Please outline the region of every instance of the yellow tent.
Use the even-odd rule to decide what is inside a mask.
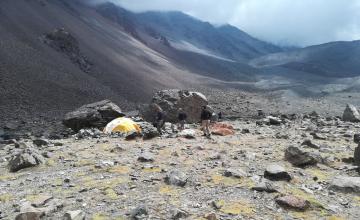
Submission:
[[[140,133],[141,132],[141,128],[132,120],[128,118],[122,117],[115,119],[108,123],[104,129],[104,132],[108,134],[115,132],[125,133],[132,132],[136,132]]]

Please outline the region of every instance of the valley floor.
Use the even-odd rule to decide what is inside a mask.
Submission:
[[[199,130],[194,139],[162,137],[146,141],[140,140],[126,141],[121,138],[105,137],[76,140],[72,138],[55,141],[38,149],[49,157],[44,165],[11,173],[6,168],[9,156],[15,149],[13,145],[0,146],[0,184],[1,218],[6,219],[14,219],[26,202],[45,208],[47,214],[46,219],[60,219],[66,211],[81,210],[86,213],[86,219],[129,219],[136,209],[139,213],[147,211],[143,219],[178,219],[184,217],[191,219],[360,219],[360,195],[353,193],[346,194],[329,190],[328,186],[335,176],[358,176],[350,164],[346,164],[342,159],[352,157],[356,146],[352,141],[353,134],[360,132],[360,126],[356,124],[346,123],[333,119],[320,123],[308,119],[291,121],[281,126],[256,126],[253,120],[240,120],[228,122],[236,128],[236,135],[224,137],[214,136],[210,139],[203,138]],[[302,168],[294,167],[284,159],[284,151],[290,145],[300,146],[305,139],[311,137],[310,133],[314,131],[325,137],[325,140],[312,140],[322,148],[309,150],[319,152],[329,163]],[[275,193],[258,192],[251,189],[263,179],[265,168],[271,163],[281,164],[293,178],[290,182],[282,181],[270,181],[279,192]],[[283,208],[276,204],[275,198],[281,195],[293,195],[309,201],[311,205],[310,209],[304,212]],[[173,171],[183,173],[187,179],[185,186],[168,185],[163,179]],[[235,173],[244,173],[240,178],[223,174],[227,170],[231,170]],[[243,129],[248,129],[250,133],[245,133]]]

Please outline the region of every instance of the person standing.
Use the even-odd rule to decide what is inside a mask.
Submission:
[[[181,131],[185,129],[185,125],[187,117],[187,115],[183,110],[181,107],[179,110],[178,116],[178,120],[179,124],[178,129]]]
[[[160,133],[158,134],[162,134],[162,129],[165,123],[165,114],[161,107],[157,105],[156,108],[156,123],[157,131]]]
[[[210,121],[212,114],[208,108],[207,106],[203,106],[202,108],[201,117],[202,129],[204,133],[204,136],[210,137],[210,131],[209,127],[210,125]]]

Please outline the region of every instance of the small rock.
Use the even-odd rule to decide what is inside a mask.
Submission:
[[[206,215],[205,214],[205,219],[210,220],[218,220],[218,219],[215,213],[211,213]]]
[[[179,209],[176,209],[172,210],[172,219],[174,219],[174,220],[187,218],[189,215],[189,213],[183,210]]]
[[[133,210],[131,214],[131,218],[135,220],[138,220],[146,218],[148,214],[148,210],[146,206],[142,205]]]
[[[276,188],[271,182],[263,180],[263,181],[260,182],[255,186],[250,189],[261,192],[274,193],[279,191]]]
[[[44,217],[44,213],[42,212],[24,212],[26,213],[21,213],[16,216],[15,219],[16,220],[40,220],[43,215]]]
[[[38,195],[35,200],[31,202],[31,205],[35,207],[41,207],[45,205],[46,203],[52,199],[53,199],[53,196],[45,194],[41,195]]]
[[[238,170],[232,169],[228,169],[224,171],[223,176],[227,177],[231,177],[240,178],[248,176],[246,175],[248,174],[244,171],[240,169]]]
[[[85,212],[84,212],[81,210],[77,210],[75,211],[70,211],[66,212],[64,216],[64,220],[85,220]]]
[[[250,130],[246,128],[242,129],[241,133],[243,134],[247,134],[250,133]]]
[[[311,135],[312,135],[314,139],[322,140],[326,140],[328,138],[326,136],[319,133],[311,133]]]
[[[196,131],[192,129],[186,129],[182,131],[178,134],[179,137],[183,137],[189,139],[195,139]]]
[[[34,144],[39,147],[45,146],[49,145],[49,141],[45,139],[35,139],[34,141],[33,139],[33,144]]]
[[[291,163],[292,165],[302,167],[309,165],[315,165],[319,162],[319,158],[318,157],[310,153],[300,150],[298,147],[290,146],[286,149],[285,154],[285,159]]]
[[[267,166],[265,171],[264,173],[264,177],[270,180],[276,181],[281,180],[290,181],[292,178],[288,172],[286,172],[285,168],[277,164],[272,164]]]
[[[212,201],[211,204],[216,210],[220,210],[223,206],[223,204],[218,201]]]
[[[114,148],[109,151],[112,153],[119,153],[125,151],[125,149],[119,145],[117,144]]]
[[[269,120],[269,124],[272,125],[281,125],[282,121],[282,120],[276,117],[270,116],[268,116],[267,119]]]
[[[279,197],[275,200],[277,204],[285,208],[294,209],[300,211],[306,211],[310,206],[310,202],[306,200],[294,196],[288,195],[287,196]]]
[[[144,152],[146,153],[143,153],[138,157],[138,161],[143,162],[153,162],[154,160],[154,155],[148,152]]]
[[[301,145],[304,146],[306,146],[310,148],[316,149],[320,149],[320,145],[313,143],[310,139],[306,139],[306,141],[305,139]]]
[[[174,185],[178,186],[183,187],[185,186],[188,180],[188,177],[183,173],[179,171],[171,171],[170,174],[169,172],[165,178],[165,182],[170,185]]]
[[[337,191],[345,193],[360,193],[360,177],[359,177],[340,176],[336,177],[331,181],[329,188],[329,190]]]
[[[137,132],[132,132],[128,134],[127,134],[125,138],[125,140],[130,141],[131,140],[135,140],[138,136],[139,138],[139,133]]]

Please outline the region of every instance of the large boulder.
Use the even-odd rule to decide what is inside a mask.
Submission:
[[[289,146],[285,151],[285,159],[291,163],[292,165],[300,167],[304,167],[310,165],[315,165],[319,162],[321,162],[321,159],[316,155],[309,152],[304,151],[294,146]]]
[[[341,176],[336,176],[331,182],[329,186],[329,189],[335,191],[337,191],[345,193],[354,193],[359,194],[360,192],[360,177]]]
[[[155,104],[160,106],[164,110],[166,114],[166,121],[171,122],[177,122],[178,111],[181,107],[188,116],[187,121],[189,123],[195,123],[200,121],[201,110],[202,106],[204,106],[208,104],[206,97],[202,94],[198,92],[194,92],[183,90],[164,90],[156,93],[154,96],[150,105],[146,105],[141,107],[140,112],[144,119],[151,122],[154,122],[156,115]]]
[[[360,115],[358,111],[355,106],[351,105],[352,104],[347,104],[345,111],[344,109],[343,117],[343,121],[356,122],[360,122]]]
[[[107,125],[111,121],[116,118],[121,117],[125,115],[118,106],[109,100],[104,100],[102,101],[82,106],[74,111],[67,113],[63,121],[63,124],[77,132],[78,131],[84,128],[90,128],[95,127],[101,129]]]
[[[12,156],[9,161],[8,165],[10,172],[16,172],[22,169],[36,166],[41,164],[44,163],[45,160],[41,154],[34,149],[25,149],[20,152]]]
[[[285,196],[279,197],[275,199],[276,203],[281,206],[288,209],[293,209],[299,211],[303,211],[307,210],[310,206],[310,202],[301,198],[296,197],[291,195],[289,195]]]
[[[287,172],[283,166],[276,164],[271,164],[267,166],[265,171],[264,173],[264,177],[270,180],[277,181],[283,180],[286,181],[290,181],[292,178],[288,172]]]

